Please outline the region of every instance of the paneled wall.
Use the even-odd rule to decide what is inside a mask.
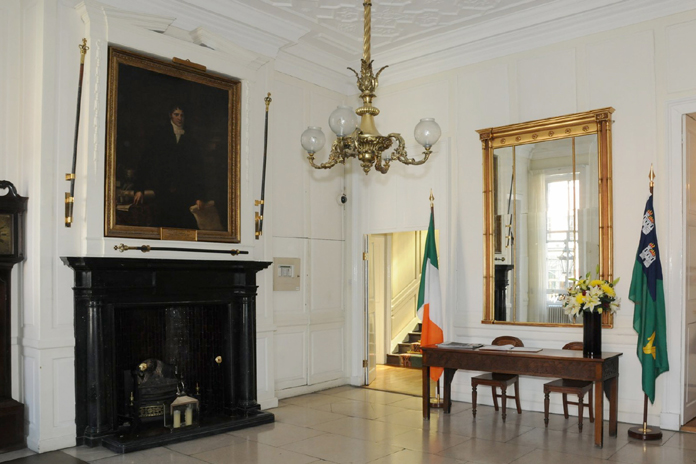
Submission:
[[[679,204],[667,200],[674,182],[678,199],[681,180],[679,149],[667,150],[666,132],[680,129],[667,125],[667,108],[676,102],[696,99],[696,59],[689,46],[696,37],[696,10],[683,14],[650,21],[549,46],[540,43],[536,48],[404,83],[382,87],[374,104],[382,110],[378,123],[379,130],[408,132],[419,117],[435,116],[443,128],[443,137],[430,161],[420,168],[401,167],[383,177],[351,172],[352,187],[361,192],[360,207],[353,212],[354,234],[403,230],[408,226],[424,229],[428,221],[427,198],[430,187],[435,191],[435,225],[441,230],[440,265],[445,303],[445,339],[486,343],[502,333],[520,337],[528,347],[557,348],[569,341],[581,339],[580,329],[482,325],[482,147],[475,130],[610,106],[614,107],[614,275],[622,278],[617,290],[623,302],[612,329],[603,330],[604,350],[622,352],[619,421],[641,422],[643,396],[640,385],[640,366],[635,355],[636,336],[632,328],[633,304],[627,299],[644,205],[648,195],[648,173],[652,162],[656,171],[655,202],[665,278],[680,288],[681,213]],[[650,421],[672,429],[679,427],[682,363],[681,294],[675,292],[667,295],[670,372],[658,378],[657,400],[650,410]],[[521,379],[523,409],[542,411],[544,380],[530,377]],[[459,372],[454,380],[455,399],[470,400],[469,373]],[[354,270],[360,265],[356,248],[351,253]],[[554,403],[551,410],[560,411],[560,403]],[[359,364],[352,363],[354,373]]]
[[[274,157],[271,164],[273,192],[267,209],[273,218],[273,257],[299,258],[302,272],[300,291],[273,291],[273,303],[275,322],[277,327],[274,360],[277,367],[275,380],[278,397],[282,398],[347,382],[346,374],[347,370],[344,283],[344,256],[345,252],[344,223],[345,207],[338,199],[344,191],[343,167],[338,167],[328,171],[315,171],[304,159],[306,155],[299,144],[299,136],[309,125],[322,127],[328,133],[326,120],[335,107],[343,102],[344,97],[316,86],[282,74],[275,74],[272,124],[274,143]],[[316,155],[318,159],[328,156],[326,147]]]

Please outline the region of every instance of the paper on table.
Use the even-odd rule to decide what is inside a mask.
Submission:
[[[467,343],[455,342],[446,342],[444,343],[437,344],[438,347],[443,348],[471,350],[477,349],[483,346],[482,344]]]
[[[509,345],[490,345],[482,346],[479,350],[500,351],[507,351],[528,352],[538,352],[542,351],[542,348],[521,347],[517,347],[507,344]]]

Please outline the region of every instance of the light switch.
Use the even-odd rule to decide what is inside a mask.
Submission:
[[[300,291],[300,258],[274,258],[273,291]]]

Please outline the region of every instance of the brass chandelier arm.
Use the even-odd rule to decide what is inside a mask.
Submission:
[[[329,169],[336,165],[340,161],[334,157],[330,157],[328,161],[324,163],[319,164],[315,164],[314,159],[314,154],[309,152],[307,158],[309,163],[313,168],[318,169]]]
[[[379,172],[383,174],[386,174],[389,169],[391,161],[391,159],[387,158],[385,159],[381,157],[378,157],[375,163],[375,169]]]
[[[421,165],[425,163],[429,158],[429,157],[432,152],[433,151],[428,148],[423,152],[424,158],[420,160],[416,160],[415,158],[409,158],[406,151],[405,142],[403,138],[400,134],[396,133],[392,133],[387,136],[393,138],[397,141],[397,146],[394,150],[391,156],[391,160],[397,160],[403,164],[412,165]]]
[[[354,139],[351,137],[338,137],[332,144],[332,148],[327,162],[319,164],[315,164],[314,159],[314,153],[308,153],[308,158],[310,165],[316,169],[329,169],[338,164],[344,164],[346,158],[351,158],[356,156],[356,151],[354,147]]]

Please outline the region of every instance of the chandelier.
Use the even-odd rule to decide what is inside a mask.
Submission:
[[[364,9],[364,31],[363,52],[360,74],[351,68],[347,68],[355,73],[363,105],[354,111],[349,106],[339,106],[329,117],[328,124],[337,137],[332,145],[328,161],[317,165],[314,160],[315,153],[324,146],[326,139],[320,127],[311,126],[301,135],[301,144],[307,152],[309,164],[316,169],[329,169],[339,163],[344,165],[347,158],[357,158],[360,162],[363,170],[367,175],[372,167],[383,174],[388,171],[391,161],[397,161],[409,165],[420,165],[426,162],[432,152],[431,148],[437,141],[441,134],[440,128],[433,118],[422,119],[415,127],[414,134],[416,141],[424,147],[423,158],[418,160],[407,156],[404,138],[398,133],[391,133],[385,137],[376,130],[374,119],[381,111],[372,105],[380,74],[387,66],[382,67],[375,75],[373,72],[370,47],[371,37],[371,2],[367,0],[363,3]],[[385,153],[395,143],[396,145],[390,155]],[[359,127],[356,115],[361,116]]]

